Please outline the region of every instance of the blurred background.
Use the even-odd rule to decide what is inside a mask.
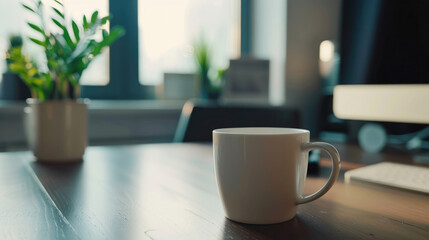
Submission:
[[[300,112],[301,127],[312,130],[312,138],[335,142],[358,142],[360,128],[368,123],[373,123],[382,128],[386,136],[395,135],[410,139],[427,126],[423,123],[344,120],[333,115],[333,90],[336,85],[373,84],[428,84],[429,80],[427,75],[429,28],[428,10],[429,4],[424,1],[342,0],[90,0],[65,0],[66,16],[72,18],[97,9],[102,14],[112,13],[110,25],[122,25],[127,33],[96,59],[82,78],[82,97],[91,99],[89,117],[89,144],[94,145],[164,142],[173,141],[184,104],[188,99],[198,99],[218,104],[249,105],[263,107],[281,106],[296,109]],[[32,18],[22,7],[19,1],[0,0],[0,111],[0,152],[26,149],[25,136],[22,123],[22,113],[27,95],[22,86],[5,82],[17,80],[9,77],[5,55],[14,38],[23,37],[23,50],[33,56],[44,55],[22,35],[32,34],[26,23]],[[202,74],[198,54],[205,51],[209,53],[207,71]],[[201,85],[202,77],[209,79],[209,87]]]

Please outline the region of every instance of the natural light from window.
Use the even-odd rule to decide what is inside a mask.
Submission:
[[[219,69],[228,67],[229,63],[229,59],[239,57],[240,49],[240,0],[139,0],[138,4],[139,42],[139,80],[141,84],[147,85],[160,84],[163,80],[164,73],[194,73],[196,68],[193,56],[193,43],[200,38],[204,38],[209,45],[213,56],[213,66]]]

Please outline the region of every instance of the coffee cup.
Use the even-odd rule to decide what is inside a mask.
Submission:
[[[288,128],[225,128],[213,130],[213,144],[216,179],[220,195],[227,218],[238,222],[250,224],[271,224],[283,222],[292,219],[296,214],[297,206],[315,200],[323,195],[332,187],[338,176],[340,168],[340,159],[338,151],[332,145],[322,142],[309,142],[310,134],[309,130]],[[307,170],[309,150],[319,149],[328,153],[333,163],[332,171],[325,185],[318,191],[310,195],[304,196],[303,191]]]

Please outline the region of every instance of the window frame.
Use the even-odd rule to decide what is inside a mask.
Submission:
[[[240,13],[241,14],[240,19],[240,50],[241,56],[249,56],[251,53],[251,48],[252,44],[251,40],[252,32],[252,12],[253,0],[241,0]]]
[[[112,16],[110,24],[112,27],[118,25],[122,26],[125,30],[125,35],[110,46],[109,57],[109,80],[108,84],[103,86],[82,85],[82,98],[99,99],[155,99],[155,85],[141,85],[139,81],[139,57],[138,4],[138,0],[129,0],[125,1],[115,0],[109,0],[109,12]],[[252,0],[241,0],[240,46],[240,51],[242,56],[250,55],[251,51],[251,18]]]
[[[82,85],[82,97],[93,99],[154,99],[154,86],[141,85],[138,81],[138,7],[137,9],[138,0],[129,0],[125,1],[109,0],[109,11],[112,16],[110,23],[111,27],[118,25],[122,26],[125,30],[125,35],[110,46],[109,57],[109,81],[107,85],[102,86]]]

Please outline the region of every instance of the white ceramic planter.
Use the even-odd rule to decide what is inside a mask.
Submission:
[[[72,162],[81,161],[87,145],[87,104],[83,101],[64,100],[62,101],[45,101],[41,102],[34,99],[28,99],[27,102],[29,105],[25,110],[25,115],[24,119],[29,146],[38,160],[48,162]]]

